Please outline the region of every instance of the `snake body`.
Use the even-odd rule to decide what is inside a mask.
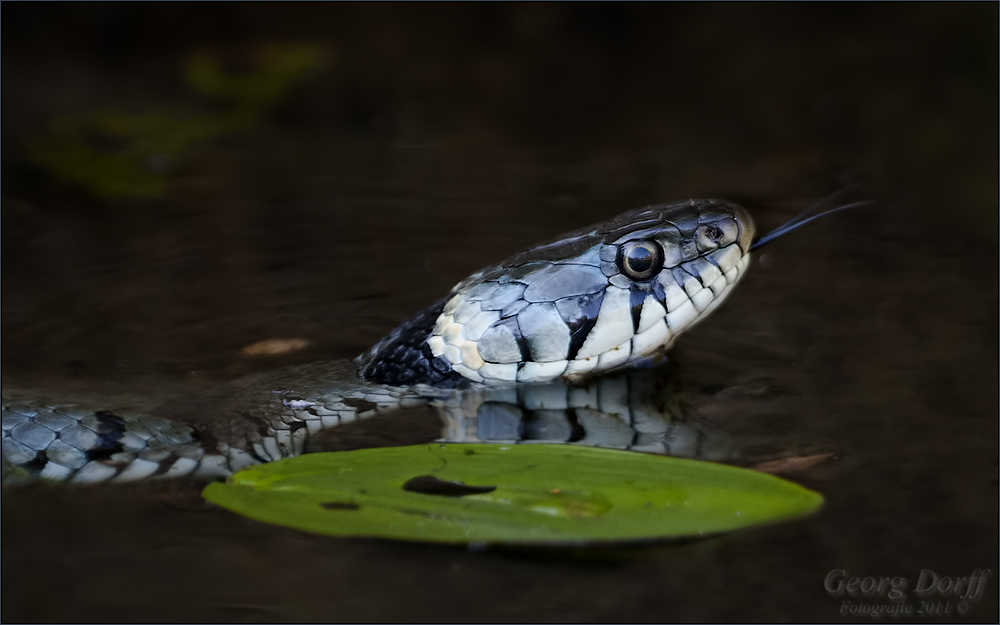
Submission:
[[[717,446],[697,442],[712,435],[672,420],[656,407],[656,380],[638,369],[660,362],[675,339],[718,306],[745,272],[755,228],[744,208],[722,200],[689,200],[635,210],[522,252],[461,280],[448,295],[401,325],[352,362],[319,363],[248,377],[143,413],[105,404],[4,400],[0,417],[5,474],[84,482],[127,481],[155,477],[223,477],[246,466],[307,452],[317,433],[353,420],[416,406],[432,406],[445,417],[444,439],[461,440],[574,442],[684,455],[717,453]]]

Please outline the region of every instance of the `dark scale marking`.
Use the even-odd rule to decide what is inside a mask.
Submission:
[[[570,342],[567,354],[567,360],[574,360],[590,332],[596,324],[604,296],[606,291],[602,290],[596,293],[575,297],[570,297],[557,300],[555,304],[558,312],[570,330]]]
[[[718,263],[718,262],[709,255],[711,254],[706,254],[701,258],[710,264],[718,268],[724,276],[725,272],[722,267]],[[725,249],[723,248],[716,248],[719,249]]]
[[[249,444],[244,451],[253,458],[262,464],[265,463],[271,462],[270,458],[266,459],[259,455],[252,444]]]
[[[171,453],[170,455],[161,461],[159,461],[157,469],[148,477],[155,477],[163,475],[171,468],[178,458],[177,454]]]
[[[356,408],[359,413],[373,410],[377,407],[376,403],[365,399],[353,398],[345,398],[341,400],[344,405],[351,407]]]
[[[654,280],[651,284],[652,293],[662,306],[664,309],[669,311],[666,301],[666,297],[665,288],[659,280]]]
[[[521,355],[521,364],[533,361],[530,344],[521,331],[516,316],[509,319],[515,323],[508,324],[513,333],[519,350]]]
[[[33,459],[23,464],[17,465],[19,469],[23,470],[34,477],[38,477],[47,462],[44,451],[39,451]]]
[[[626,388],[625,396],[629,419],[628,422],[630,427],[634,428],[634,416],[636,411],[636,407],[633,403],[633,386],[631,377],[626,376],[624,377]]]
[[[426,384],[447,388],[462,388],[469,384],[468,380],[452,370],[451,365],[443,358],[434,356],[426,342],[446,302],[447,298],[440,300],[397,328],[358,359],[360,375],[367,380],[397,386],[416,384]]]
[[[682,268],[682,265],[670,270],[677,285],[686,292],[685,283],[688,277],[693,277]]]
[[[571,433],[567,443],[573,443],[582,440],[586,435],[585,428],[580,424],[576,409],[572,408],[566,410],[567,419],[571,427]]]
[[[648,289],[638,285],[633,284],[630,290],[630,301],[631,315],[633,326],[633,333],[637,334],[639,329],[643,305],[648,293]]]
[[[421,378],[430,376],[434,370],[427,359],[420,359],[413,363],[412,369],[416,377]]]
[[[571,327],[570,345],[567,355],[567,360],[575,360],[579,351],[595,325],[597,321],[597,315],[586,318],[574,327]]]
[[[125,432],[126,423],[123,418],[108,411],[98,411],[94,413],[97,421],[96,428],[98,440],[95,446],[85,451],[88,460],[98,460],[105,459],[116,453],[123,451],[123,447],[120,442]]]
[[[690,271],[682,265],[682,269],[684,273],[694,278],[698,283],[702,285],[702,287],[706,287],[701,277],[697,273]]]
[[[480,346],[484,359],[491,362],[502,362],[506,364],[516,362],[510,342],[513,340],[517,351],[517,358],[522,361],[526,360],[526,355],[530,348],[525,339],[522,337],[516,315],[500,320],[484,333],[480,340]]]
[[[523,423],[523,440],[534,440],[568,442],[572,439],[575,432],[571,421],[569,420],[565,409],[541,409],[525,411]]]
[[[450,372],[451,368],[449,364],[445,359],[441,358],[434,358],[429,360],[433,369],[440,374],[446,374]],[[429,351],[429,345],[426,350]]]

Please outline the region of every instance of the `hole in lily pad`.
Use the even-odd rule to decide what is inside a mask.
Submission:
[[[496,486],[474,486],[455,481],[442,480],[430,475],[422,475],[411,479],[403,484],[403,490],[423,494],[450,497],[463,497],[469,495],[489,493],[496,490]]]
[[[319,504],[323,509],[330,510],[357,510],[361,508],[358,504],[351,502],[323,502]]]

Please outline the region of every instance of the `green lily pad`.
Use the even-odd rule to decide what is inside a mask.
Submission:
[[[249,468],[232,476],[227,483],[212,483],[202,492],[206,499],[230,510],[261,521],[323,534],[451,543],[580,543],[686,537],[718,533],[810,513],[822,504],[821,495],[771,475],[720,464],[589,447],[549,445],[436,444],[312,454]]]

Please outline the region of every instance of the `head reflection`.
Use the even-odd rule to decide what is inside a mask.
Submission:
[[[445,442],[466,443],[478,442],[499,444],[568,443],[714,461],[726,461],[734,455],[730,436],[710,424],[680,415],[664,368],[631,370],[578,383],[569,383],[561,379],[542,384],[472,389],[457,393],[439,404],[445,420],[441,440]]]

